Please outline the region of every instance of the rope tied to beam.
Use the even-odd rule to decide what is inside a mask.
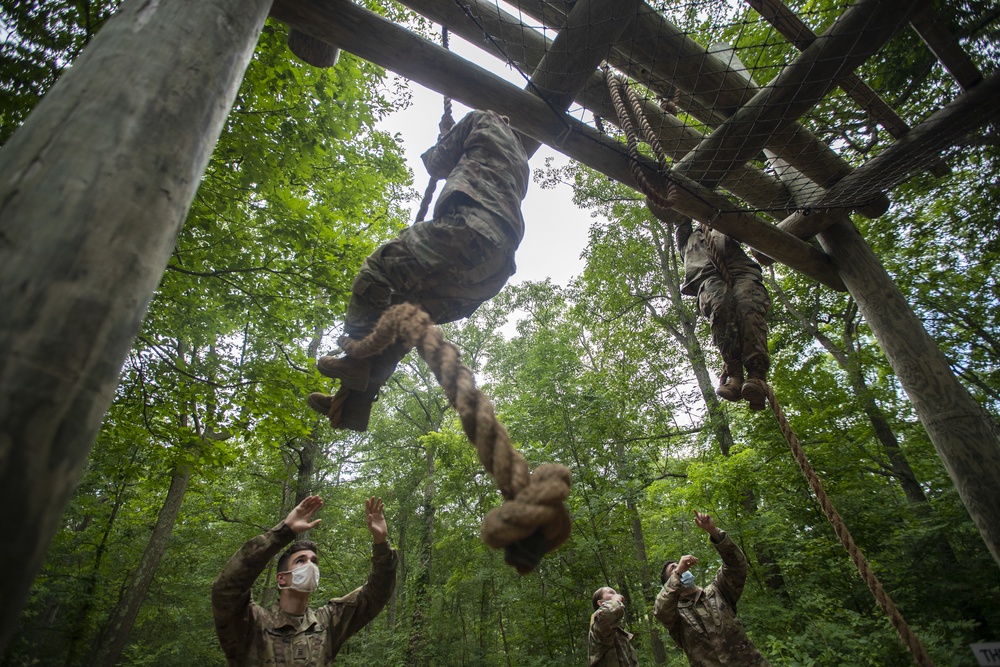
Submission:
[[[438,125],[439,129],[438,140],[439,142],[456,124],[452,114],[452,101],[450,97],[444,95],[443,100],[443,113]],[[420,222],[424,220],[428,211],[436,189],[438,179],[431,176],[426,187],[415,218],[415,222]],[[447,27],[442,27],[442,46],[449,51],[449,33]]]
[[[629,107],[625,102],[625,97],[630,97],[633,112],[636,113],[640,127],[643,131],[644,139],[654,149],[658,163],[665,174],[669,172],[669,165],[666,161],[665,154],[655,134],[650,127],[636,95],[611,69],[606,63],[603,69],[613,105],[619,118],[619,123],[626,136],[629,158],[629,167],[639,191],[659,206],[666,209],[672,208],[676,200],[676,187],[672,182],[668,186],[665,195],[651,184],[642,169],[640,161],[641,155],[638,149],[637,131],[629,112]]]
[[[852,535],[825,491],[819,478],[809,462],[802,446],[790,425],[769,384],[761,380],[749,379],[746,382],[754,382],[763,389],[776,420],[789,445],[794,457],[826,516],[832,525],[841,543],[847,551],[861,576],[872,593],[881,609],[885,612],[900,638],[919,667],[933,667],[933,663],[929,654],[918,638],[909,627],[905,619],[873,571],[864,555],[854,542]]]
[[[416,304],[404,303],[388,308],[371,333],[362,340],[340,337],[339,344],[348,355],[361,358],[373,356],[396,342],[416,348],[443,388],[451,406],[457,411],[468,439],[476,448],[479,460],[495,480],[504,500],[502,505],[491,510],[482,521],[481,538],[492,548],[505,549],[505,560],[523,574],[533,570],[544,555],[558,548],[570,536],[571,520],[564,502],[569,497],[571,478],[569,468],[551,463],[539,465],[532,474],[524,457],[511,446],[507,430],[496,418],[493,404],[475,385],[472,371],[460,361],[458,348],[446,339],[427,313]]]

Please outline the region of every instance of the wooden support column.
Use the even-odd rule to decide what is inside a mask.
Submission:
[[[675,170],[713,189],[727,171],[753,157],[773,142],[773,137],[807,111],[825,96],[840,75],[860,65],[886,42],[906,19],[911,6],[909,0],[858,0],[819,38],[748,102],[721,125],[696,149],[675,166]],[[799,165],[793,160],[787,161],[798,169]]]
[[[79,480],[103,416],[112,399],[122,367],[174,245],[266,19],[271,0],[126,1],[0,151],[0,299],[4,312],[0,322],[0,506],[0,534],[5,536],[0,565],[5,575],[0,583],[0,655],[6,645],[68,501]]]
[[[894,187],[938,157],[943,151],[959,142],[967,134],[1000,117],[1000,106],[995,102],[1000,96],[1000,71],[996,71],[931,116],[837,184],[824,195],[805,205],[819,209],[819,215],[794,214],[780,223],[779,227],[801,238],[809,238],[834,221],[836,217],[823,213],[822,208],[834,206],[842,199],[862,197]]]
[[[534,71],[544,56],[551,48],[551,42],[537,31],[520,23],[515,17],[482,0],[463,0],[471,9],[477,20],[473,22],[456,3],[431,0],[401,0],[404,5],[434,22],[447,26],[450,31],[505,62],[507,58],[527,70]],[[725,178],[719,185],[758,209],[782,211],[791,200],[791,195],[775,177],[751,165],[743,165]],[[705,135],[672,115],[664,112],[653,101],[645,100],[643,109],[667,154],[677,161],[698,145]],[[585,86],[575,99],[577,103],[608,122],[617,125],[618,120],[603,76],[595,72],[588,79]],[[507,46],[503,52],[496,48],[494,40],[488,39],[484,31]]]
[[[343,49],[474,108],[491,109],[510,118],[512,127],[622,183],[635,188],[627,152],[623,145],[604,136],[567,114],[557,114],[535,95],[526,92],[454,54],[347,0],[277,0],[271,12],[274,17],[316,38],[340,45]],[[677,209],[689,216],[706,222],[771,257],[835,289],[845,289],[828,257],[808,244],[785,233],[749,212],[739,210],[723,195],[682,177],[672,178],[680,188]],[[653,161],[640,161],[651,183],[667,186]]]
[[[675,88],[684,93],[679,104],[683,109],[709,126],[717,126],[753,97],[740,76],[726,68],[725,64],[650,7],[644,3],[637,18],[633,40],[628,44],[613,48],[608,60],[616,67],[663,97],[670,97]],[[766,147],[812,180],[824,187],[830,187],[854,170],[849,164],[796,120],[771,137]],[[548,0],[519,0],[519,8],[548,27],[555,28],[563,20],[559,4]],[[881,216],[889,207],[889,199],[883,196],[869,205],[858,208],[859,212],[869,217]]]
[[[532,75],[527,90],[540,96],[554,110],[565,112],[585,86],[609,51],[612,45],[633,22],[641,0],[578,0],[569,14],[564,25]],[[537,139],[528,139],[523,143],[529,158],[535,153],[541,144]]]
[[[899,379],[995,561],[1000,564],[1000,436],[993,428],[991,420],[954,375],[947,359],[938,348],[870,248],[852,223],[841,218],[818,236],[823,247],[839,268],[844,281]]]

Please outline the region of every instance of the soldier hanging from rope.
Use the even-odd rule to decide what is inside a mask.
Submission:
[[[501,290],[515,270],[514,254],[525,232],[520,205],[527,192],[529,174],[528,159],[520,140],[504,118],[491,111],[473,111],[441,136],[437,144],[421,156],[432,179],[448,179],[435,206],[433,220],[417,222],[367,257],[354,281],[344,329],[350,339],[364,339],[388,307],[403,302],[417,303],[439,324],[467,317]],[[341,380],[340,390],[332,396],[313,392],[307,401],[311,408],[329,417],[331,427],[367,431],[373,401],[409,348],[398,342],[372,358],[322,356],[316,368],[325,376]]]
[[[676,243],[685,265],[685,279],[680,291],[685,295],[698,296],[699,310],[710,322],[712,338],[723,359],[723,368],[716,394],[727,401],[747,400],[751,409],[760,411],[766,407],[766,375],[769,368],[766,315],[772,303],[763,284],[760,266],[748,257],[738,242],[722,233],[701,225],[693,230],[691,218],[684,218],[676,225]]]

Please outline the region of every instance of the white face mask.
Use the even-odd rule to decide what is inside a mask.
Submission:
[[[317,565],[311,561],[284,574],[288,574],[290,572],[292,583],[286,586],[279,585],[279,589],[290,589],[302,592],[309,593],[313,592],[318,588],[319,580],[319,569]]]

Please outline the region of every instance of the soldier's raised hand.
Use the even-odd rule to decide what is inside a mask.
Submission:
[[[716,538],[720,535],[720,531],[716,526],[711,516],[706,513],[701,513],[696,510],[694,512],[694,520],[697,526],[706,532],[709,533],[712,538]]]
[[[681,557],[674,571],[675,574],[679,575],[688,570],[698,562],[698,558],[693,555],[688,554]]]
[[[373,496],[366,500],[365,507],[365,517],[368,528],[373,537],[374,544],[379,544],[386,541],[388,532],[387,525],[383,512],[384,506],[381,499]]]
[[[317,495],[305,497],[287,516],[284,523],[297,534],[305,532],[313,528],[321,522],[321,519],[312,520],[312,518],[319,510],[323,504],[321,497]]]

